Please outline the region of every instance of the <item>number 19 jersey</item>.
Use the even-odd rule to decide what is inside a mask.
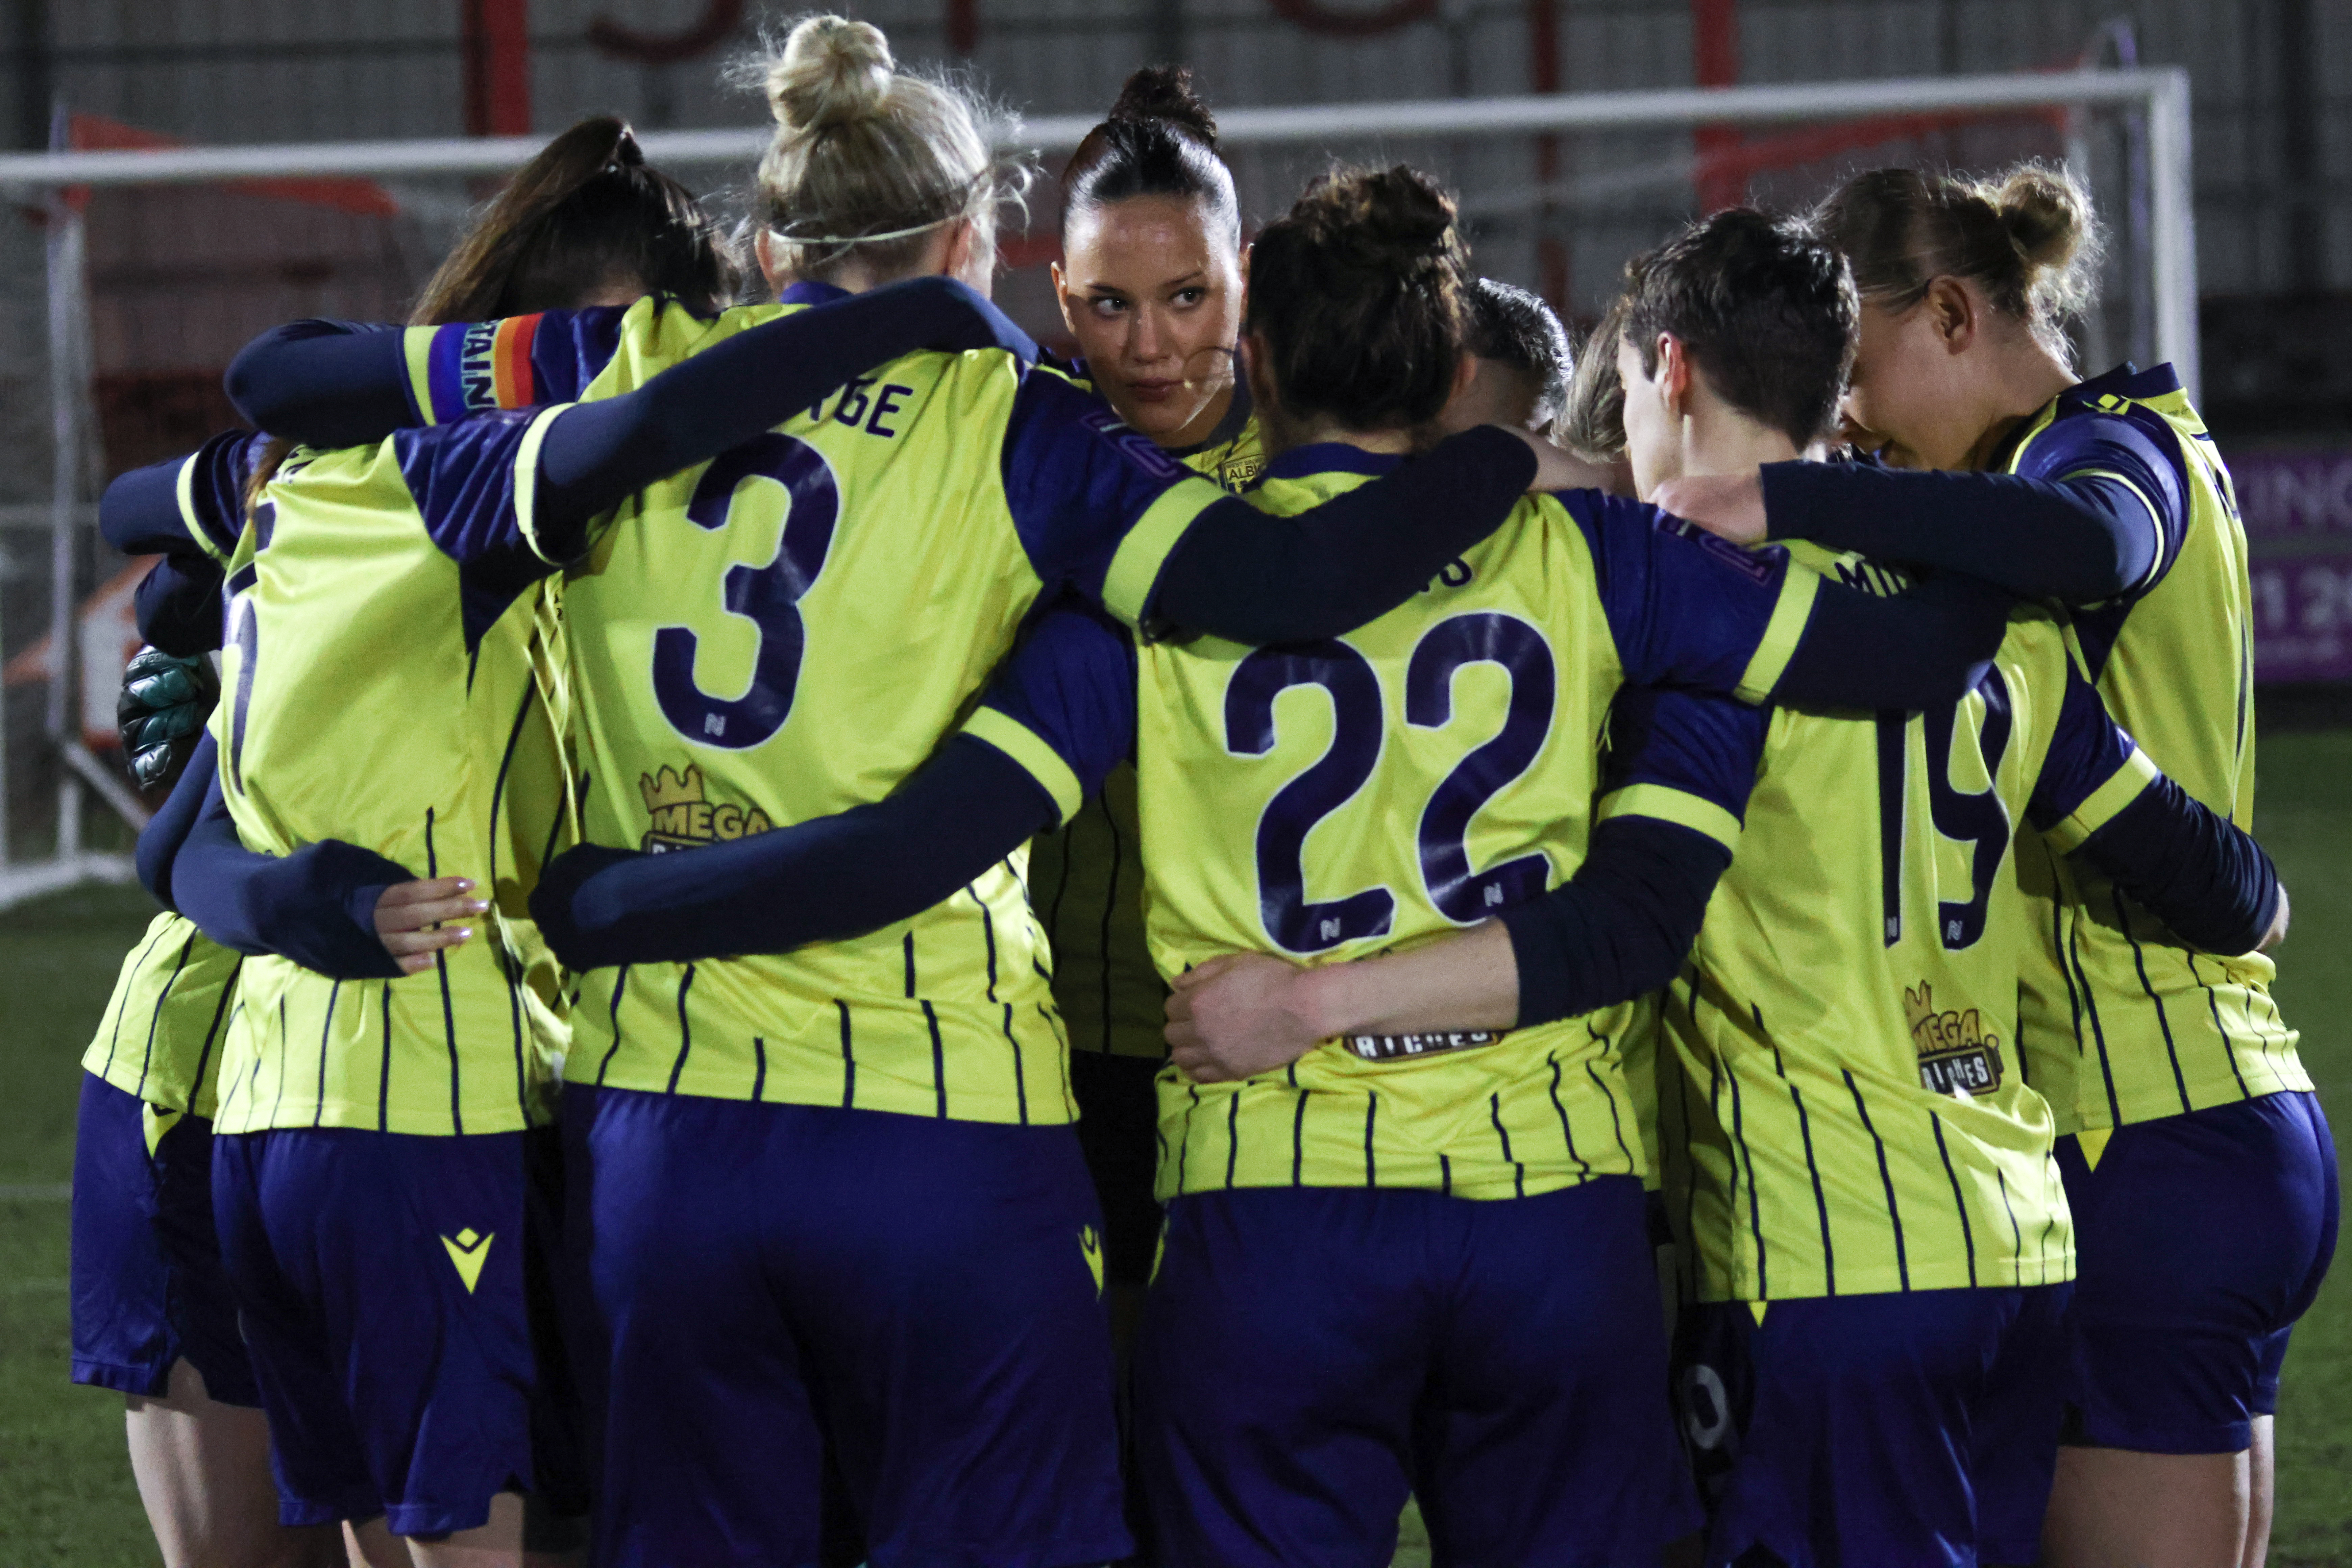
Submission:
[[[2156,771],[2111,721],[2071,658],[2062,626],[2041,610],[2020,608],[1988,674],[1959,704],[1927,713],[1865,715],[1777,711],[1738,858],[1715,893],[1690,963],[1664,996],[1659,1115],[1669,1210],[1688,1246],[1689,1287],[1700,1301],[1761,1300],[1916,1289],[2035,1286],[2074,1278],[2074,1232],[2053,1152],[2053,1118],[2018,1050],[2019,975],[2033,944],[2032,918],[2015,880],[2011,839],[2047,837],[2058,853],[2074,847],[2145,790]],[[1895,586],[1868,564],[1800,542],[1791,550],[1860,585]]]

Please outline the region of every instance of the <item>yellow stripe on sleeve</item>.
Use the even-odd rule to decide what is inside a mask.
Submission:
[[[1105,578],[1102,594],[1104,606],[1131,627],[1139,624],[1170,554],[1200,514],[1216,502],[1227,499],[1223,490],[1207,479],[1186,477],[1157,499],[1134,523],[1116,552]]]
[[[1766,700],[1793,656],[1823,581],[1820,574],[1799,562],[1790,562],[1781,592],[1762,637],[1735,693],[1742,700],[1755,705]]]
[[[2071,815],[2044,832],[2044,837],[2063,851],[2070,854],[2147,790],[2162,773],[2147,752],[2135,747],[2122,766],[2077,806]]]
[[[175,481],[175,495],[180,516],[186,532],[208,557],[224,566],[227,565],[227,556],[218,548],[198,510],[194,488],[198,458],[193,455],[180,464]]]
[[[535,519],[536,461],[547,432],[553,420],[574,404],[555,405],[533,418],[520,445],[515,460],[514,495],[519,524],[533,552],[551,565],[562,566],[570,563],[548,553],[541,541]]]
[[[1635,784],[1612,792],[1601,801],[1595,824],[1621,816],[1637,816],[1672,823],[1699,832],[1736,854],[1743,826],[1738,817],[1717,804],[1671,786],[1653,784]]]
[[[1083,795],[1075,773],[1053,747],[1026,725],[1002,710],[982,706],[972,713],[961,731],[997,748],[1030,774],[1051,795],[1057,812],[1056,828],[1068,822],[1083,805]]]
[[[428,426],[444,422],[434,405],[430,384],[430,354],[436,336],[443,329],[439,327],[413,327],[403,330],[403,348],[409,378],[409,389],[413,405],[422,422]]]

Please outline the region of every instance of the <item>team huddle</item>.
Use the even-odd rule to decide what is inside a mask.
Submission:
[[[2222,458],[2168,366],[2081,376],[2064,337],[2096,259],[2093,215],[2067,174],[2028,163],[1989,184],[1890,169],[1853,176],[1802,217],[1725,210],[1643,253],[1580,352],[1537,298],[1476,275],[1449,195],[1410,167],[1332,171],[1244,244],[1233,179],[1182,71],[1142,70],[1062,172],[1057,298],[1079,358],[1047,353],[989,302],[999,211],[1024,187],[965,86],[898,68],[871,25],[812,16],[761,62],[777,130],[734,237],[606,119],[560,136],[485,210],[401,328],[299,321],[249,344],[227,382],[250,430],[114,481],[100,511],[110,542],[149,555],[125,741],[159,807],[138,859],[164,909],[130,956],[86,1059],[74,1187],[74,1378],[128,1394],[133,1468],[168,1562],[249,1564],[1386,1565],[1410,1499],[1441,1565],[2242,1564],[2263,1560],[2280,1363],[2334,1250],[2337,1196],[2329,1132],[2268,987],[2288,900],[2250,824],[2254,740],[2246,548]]]

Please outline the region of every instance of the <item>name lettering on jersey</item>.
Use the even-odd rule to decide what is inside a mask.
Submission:
[[[1906,987],[1904,994],[1906,1013],[1919,1061],[1923,1085],[1933,1093],[1964,1098],[1992,1092],[2000,1087],[2003,1072],[1998,1036],[1984,1032],[1978,1009],[1938,1011],[1935,1006],[1931,984],[1924,981],[1916,992]]]
[[[650,825],[641,840],[641,850],[652,853],[688,848],[768,831],[773,825],[761,809],[709,801],[699,766],[689,764],[676,773],[665,763],[653,775],[640,775],[640,789],[650,816]]]
[[[1895,597],[1907,591],[1912,584],[1909,575],[1895,569],[1859,558],[1845,558],[1834,563],[1835,578],[1842,584],[1879,597]]]
[[[1481,1030],[1400,1035],[1343,1037],[1343,1045],[1352,1054],[1366,1061],[1379,1062],[1406,1059],[1494,1045],[1503,1039],[1507,1032]]]
[[[1468,584],[1475,577],[1473,570],[1463,559],[1457,558],[1442,567],[1437,577],[1425,586],[1423,592],[1434,592],[1440,587],[1458,588]]]
[[[1079,423],[1104,435],[1127,458],[1151,478],[1170,481],[1186,476],[1191,470],[1170,457],[1146,437],[1124,424],[1108,410],[1095,410],[1080,416]]]
[[[842,390],[834,402],[832,419],[845,426],[885,437],[893,437],[899,433],[898,426],[884,424],[886,418],[898,414],[905,399],[915,395],[913,386],[887,383],[869,394],[875,384],[871,378],[853,378]],[[808,411],[811,420],[822,420],[826,416],[822,398]]]
[[[1715,559],[1760,584],[1770,584],[1780,563],[1786,559],[1786,549],[1769,547],[1750,550],[1723,539],[1685,520],[1660,512],[1655,526],[1692,541]]]

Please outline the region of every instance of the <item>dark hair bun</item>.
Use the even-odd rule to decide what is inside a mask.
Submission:
[[[625,122],[620,122],[616,132],[613,162],[624,168],[640,168],[646,163],[642,149],[631,127]]]
[[[1151,120],[1163,121],[1191,132],[1206,147],[1213,151],[1218,144],[1214,116],[1191,89],[1192,74],[1188,66],[1162,66],[1142,68],[1130,75],[1107,117],[1111,120]]]
[[[1440,185],[1417,171],[1400,164],[1386,170],[1336,173],[1317,178],[1291,213],[1318,246],[1342,268],[1389,275],[1407,284],[1421,284],[1436,272],[1461,269],[1465,256],[1455,227],[1455,204]]]

